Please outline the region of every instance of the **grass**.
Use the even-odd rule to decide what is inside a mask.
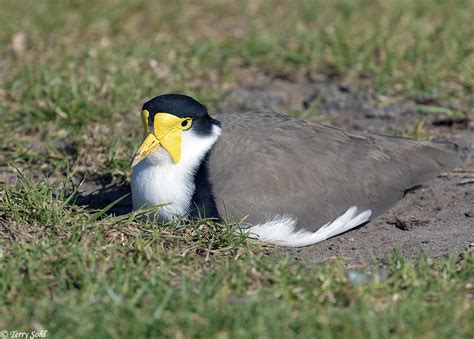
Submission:
[[[33,145],[47,143],[48,156],[71,159],[77,155],[70,149],[100,156],[87,165],[90,175],[105,171],[110,175],[126,170],[130,150],[140,136],[138,110],[145,100],[160,93],[171,92],[186,92],[212,107],[225,103],[226,93],[239,86],[241,70],[257,68],[270,76],[295,72],[309,72],[360,84],[385,95],[399,95],[404,98],[426,96],[444,99],[453,112],[469,112],[473,110],[474,68],[473,30],[470,15],[471,1],[460,1],[455,7],[448,3],[433,1],[416,2],[391,0],[387,2],[355,1],[329,3],[300,0],[290,7],[283,2],[269,0],[242,5],[229,1],[219,2],[207,1],[200,5],[184,1],[173,4],[140,1],[130,4],[124,1],[101,1],[92,5],[83,1],[65,1],[60,4],[46,1],[2,1],[0,41],[5,48],[1,51],[0,75],[1,87],[0,113],[3,117],[0,127],[3,150],[2,161],[44,159],[44,152],[38,155]],[[60,148],[65,144],[70,148],[66,151]]]
[[[128,182],[130,154],[142,136],[139,113],[142,102],[162,92],[186,92],[211,107],[224,106],[228,93],[242,85],[241,77],[262,73],[271,78],[299,72],[350,83],[393,99],[440,98],[446,107],[419,106],[425,111],[470,113],[474,107],[474,30],[472,22],[473,1],[321,1],[299,0],[291,2],[265,0],[239,3],[231,1],[166,2],[110,0],[98,1],[0,1],[0,145],[0,182],[11,180],[17,184],[2,185],[0,195],[0,330],[46,330],[53,337],[191,336],[242,337],[331,336],[380,337],[392,335],[410,337],[471,337],[474,332],[472,300],[473,252],[466,252],[463,258],[407,260],[397,252],[386,258],[387,279],[370,278],[366,284],[353,284],[342,260],[309,268],[288,259],[275,259],[274,250],[234,234],[235,226],[198,221],[185,228],[178,225],[155,226],[134,214],[118,217],[76,206],[70,189],[84,178],[110,187]],[[417,126],[407,126],[406,135],[424,138],[423,121]],[[12,163],[20,172],[7,168]]]
[[[47,329],[55,337],[200,336],[286,337],[296,335],[303,337],[324,336],[386,337],[392,335],[416,338],[422,332],[426,337],[439,336],[469,337],[473,330],[472,281],[474,274],[474,255],[469,251],[462,259],[436,260],[424,257],[414,261],[405,259],[397,252],[386,258],[387,278],[378,279],[376,273],[363,284],[351,280],[342,261],[309,268],[286,259],[277,260],[266,254],[271,248],[263,248],[244,236],[233,234],[235,230],[231,225],[218,225],[208,221],[197,222],[185,228],[175,224],[157,228],[153,223],[140,221],[136,215],[121,217],[109,216],[96,221],[93,213],[68,203],[74,199],[63,195],[64,182],[36,183],[20,175],[17,186],[3,188],[0,212],[2,220],[9,220],[2,227],[0,262],[1,328],[31,330]]]

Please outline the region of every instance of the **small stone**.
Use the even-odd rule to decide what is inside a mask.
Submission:
[[[21,32],[14,34],[11,41],[11,48],[16,57],[21,58],[25,55],[27,41],[26,34],[22,32]]]
[[[392,220],[387,221],[388,224],[395,225],[395,227],[401,230],[406,231],[410,230],[409,226],[405,221],[400,219],[396,217]]]

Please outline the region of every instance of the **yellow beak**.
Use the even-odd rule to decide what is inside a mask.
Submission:
[[[154,152],[157,151],[160,145],[169,153],[174,163],[178,163],[181,157],[181,132],[191,127],[192,119],[190,118],[180,118],[168,113],[156,113],[154,117],[154,128],[153,133],[149,132],[145,139],[133,157],[131,165],[132,168],[148,156]]]
[[[135,166],[149,155],[154,152],[159,148],[160,144],[158,140],[153,133],[149,133],[141,145],[138,150],[134,155],[132,159],[131,167],[133,168]]]

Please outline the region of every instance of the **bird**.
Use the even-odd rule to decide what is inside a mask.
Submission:
[[[134,210],[159,206],[151,217],[159,223],[204,218],[239,223],[242,231],[263,242],[286,247],[300,247],[312,245],[346,232],[368,222],[394,205],[409,190],[436,176],[439,172],[459,161],[458,154],[447,144],[374,134],[360,135],[347,133],[340,129],[307,121],[273,112],[242,112],[220,113],[211,117],[206,106],[191,97],[181,94],[164,94],[152,98],[143,105],[141,114],[144,131],[144,140],[132,157],[131,191]]]

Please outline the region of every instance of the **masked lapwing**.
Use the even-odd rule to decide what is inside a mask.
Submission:
[[[347,231],[366,222],[385,211],[399,200],[407,190],[434,176],[444,168],[456,162],[457,154],[447,150],[443,144],[417,141],[404,138],[377,135],[361,136],[346,133],[336,128],[321,125],[274,113],[255,112],[209,115],[206,107],[189,96],[169,94],[155,97],[143,105],[142,116],[146,138],[133,156],[131,186],[134,209],[162,205],[153,216],[161,223],[177,219],[210,218],[238,222],[248,226],[245,231],[265,242],[292,247],[311,245]]]

